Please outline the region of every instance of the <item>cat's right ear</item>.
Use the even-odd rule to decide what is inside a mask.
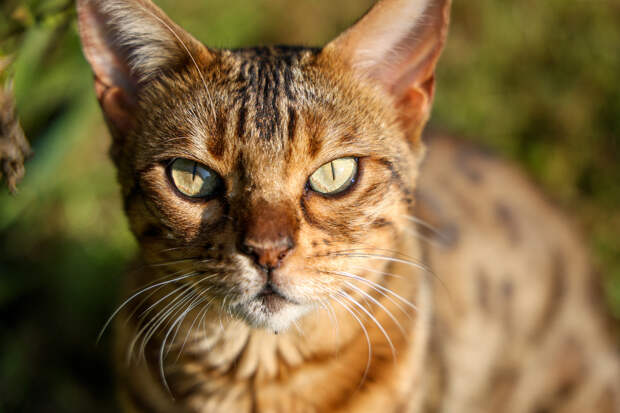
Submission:
[[[435,87],[435,67],[446,40],[448,27],[451,0],[379,0],[372,9],[355,24],[326,46],[323,53],[342,61],[349,69],[366,79],[379,85],[394,98],[403,124],[411,140],[417,140],[430,113]]]
[[[113,134],[122,137],[134,124],[133,112],[136,106],[140,87],[163,71],[191,62],[196,64],[210,58],[208,49],[168,18],[165,13],[149,0],[77,0],[79,32],[81,39],[84,53],[94,72],[96,94]]]

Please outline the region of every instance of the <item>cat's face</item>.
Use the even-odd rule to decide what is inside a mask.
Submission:
[[[201,298],[199,302],[240,318],[255,327],[283,330],[299,317],[331,300],[347,302],[350,295],[362,295],[384,276],[383,271],[407,225],[421,149],[419,133],[427,117],[432,95],[432,71],[415,89],[408,86],[418,74],[406,72],[407,88],[396,82],[386,87],[379,72],[372,81],[357,68],[367,61],[348,62],[338,43],[350,44],[360,35],[353,30],[325,49],[271,48],[234,51],[211,51],[184,37],[175,36],[170,44],[161,46],[164,52],[185,39],[174,63],[131,84],[135,69],[124,72],[129,86],[113,87],[114,76],[101,72],[96,87],[115,138],[112,153],[117,165],[131,227],[140,244],[144,261],[155,268],[154,277],[162,272]],[[97,13],[112,13],[115,30],[122,30],[120,11],[129,4],[147,12],[143,19],[161,11],[142,1],[115,1],[119,9],[97,9]],[[82,29],[86,13],[100,6],[95,0],[81,6]],[[87,52],[94,35],[81,30]]]
[[[181,281],[190,284],[204,278],[195,288],[225,304],[226,309],[253,324],[282,330],[294,319],[346,287],[353,280],[337,273],[349,273],[376,279],[368,270],[379,271],[386,262],[363,257],[391,249],[405,224],[413,187],[416,157],[381,91],[357,84],[348,76],[334,76],[331,66],[316,51],[296,49],[268,49],[257,52],[219,52],[215,64],[206,71],[205,83],[188,68],[186,74],[163,77],[146,96],[140,96],[139,124],[128,139],[127,155],[119,159],[121,170],[129,169],[135,177],[127,181],[127,206],[135,234],[151,263],[191,258],[178,267],[204,274]],[[327,177],[321,166],[328,164]],[[185,182],[197,182],[194,188]]]

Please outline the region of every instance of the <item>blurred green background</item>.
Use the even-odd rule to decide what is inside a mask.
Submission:
[[[25,131],[37,154],[27,165],[27,175],[16,198],[0,188],[0,411],[57,412],[114,412],[113,380],[109,365],[110,335],[96,346],[96,335],[117,301],[117,286],[136,247],[123,216],[113,169],[107,157],[108,138],[92,89],[92,75],[80,52],[73,10],[65,0],[4,0],[0,5],[0,56],[15,52],[14,76],[17,103]],[[620,46],[620,2],[613,0],[455,0],[450,40],[439,69],[438,94],[431,127],[481,143],[506,158],[522,164],[532,178],[576,220],[590,245],[596,262],[603,275],[608,308],[620,319]],[[210,47],[234,47],[268,43],[294,43],[321,45],[351,23],[372,4],[372,0],[197,0],[161,0],[156,3]]]

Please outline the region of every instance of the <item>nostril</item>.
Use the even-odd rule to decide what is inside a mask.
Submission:
[[[269,241],[259,242],[252,240],[245,240],[241,246],[240,250],[254,260],[257,265],[264,269],[270,270],[279,267],[282,261],[288,254],[293,247],[293,243],[287,238],[277,242]]]

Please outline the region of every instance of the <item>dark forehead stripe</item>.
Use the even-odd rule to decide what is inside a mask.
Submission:
[[[297,114],[295,110],[292,106],[288,107],[289,116],[288,127],[287,125],[288,131],[288,135],[289,141],[293,141],[295,139],[297,123]]]
[[[217,159],[221,158],[224,153],[226,149],[226,141],[225,137],[226,131],[226,126],[228,118],[228,114],[225,112],[220,113],[216,120],[214,133],[209,140],[207,147],[212,156]]]
[[[236,81],[237,85],[234,98],[238,105],[237,124],[236,132],[238,137],[245,138],[247,133],[254,129],[261,139],[269,140],[276,136],[289,138],[294,135],[295,121],[291,122],[292,116],[288,112],[298,98],[299,89],[294,86],[295,78],[294,70],[301,66],[303,59],[318,54],[318,49],[312,49],[297,47],[276,46],[237,50],[233,53],[241,60]],[[247,115],[254,112],[252,119]]]

